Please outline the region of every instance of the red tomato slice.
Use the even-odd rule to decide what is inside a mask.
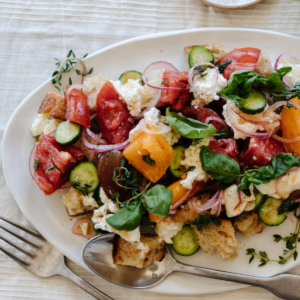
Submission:
[[[228,80],[230,76],[230,74],[237,70],[241,70],[244,69],[254,71],[257,61],[258,61],[261,50],[256,48],[246,47],[247,48],[236,49],[230,52],[217,61],[216,65],[217,65],[227,60],[233,61],[224,69],[223,76]]]
[[[175,110],[179,110],[183,108],[184,105],[190,98],[189,90],[183,88],[182,90],[162,90],[162,92],[160,100],[158,106],[161,106],[165,104],[173,104],[172,108]],[[162,78],[166,83],[161,85],[163,86],[168,87],[186,87],[188,83],[188,72],[183,72],[165,71]]]
[[[212,116],[220,118],[220,116],[214,111],[208,108],[202,108],[198,107],[196,108],[193,106],[187,106],[183,109],[182,113],[184,116],[195,119],[203,123],[205,122],[206,118]],[[222,129],[224,129],[223,125],[216,121],[211,121],[210,123],[216,128],[217,132]]]
[[[37,145],[35,156],[35,161],[39,161],[38,168],[35,172],[35,180],[38,185],[43,192],[47,195],[54,193],[58,189],[65,183],[67,182],[69,175],[68,171],[81,161],[84,155],[84,152],[72,146],[66,147],[61,146],[56,142],[54,137],[42,135]]]
[[[91,122],[88,104],[87,102],[87,98],[83,92],[79,90],[75,89],[72,89],[69,95],[69,112],[70,113],[66,112],[66,119],[68,119],[71,121],[81,125],[85,127],[89,127],[91,126]],[[68,86],[65,89],[65,95],[67,95]]]
[[[119,99],[121,98],[111,82],[107,81],[102,87],[97,97],[97,117],[98,123],[104,138],[108,144],[118,144],[123,142],[127,140],[129,136],[129,132],[134,128],[134,121],[130,114],[126,104]]]
[[[270,164],[275,155],[282,152],[285,153],[287,152],[282,143],[272,138],[266,139],[250,138],[249,142],[243,148],[240,154],[240,162],[244,165],[250,168],[258,167],[262,166],[266,166]]]
[[[233,138],[229,138],[227,139],[223,139],[212,141],[209,144],[209,146],[210,150],[216,153],[219,153],[224,154],[232,158],[237,161],[238,152],[238,148],[236,142],[237,141]]]

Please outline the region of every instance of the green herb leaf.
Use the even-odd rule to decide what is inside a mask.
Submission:
[[[261,257],[266,258],[268,258],[267,253],[264,251],[260,251],[259,253]]]
[[[77,74],[78,75],[82,75],[81,71],[77,69],[75,70]]]
[[[191,166],[185,171],[182,172],[189,172],[194,170],[197,168],[195,166]]]
[[[53,170],[57,167],[54,165],[53,165],[49,167],[46,172],[48,172]]]
[[[106,219],[107,223],[112,227],[117,230],[122,230],[131,231],[138,227],[140,223],[142,216],[142,205],[140,201],[131,201],[133,202],[126,203],[126,205],[121,208],[117,213],[110,217]]]
[[[247,251],[246,255],[254,255],[255,253],[255,249],[251,248],[250,248],[245,251]]]
[[[294,260],[296,261],[298,254],[298,252],[296,250],[293,255]]]
[[[175,132],[179,134],[184,137],[191,139],[198,139],[205,138],[211,136],[216,133],[216,129],[212,124],[208,124],[202,123],[194,119],[188,118],[175,113],[169,111],[169,108],[167,108],[166,113],[166,118],[169,125],[169,126],[173,128]]]
[[[87,76],[88,75],[92,74],[93,70],[93,68],[92,68],[87,72]]]
[[[38,158],[37,160],[35,160],[33,167],[36,172],[39,168],[39,165],[40,161]]]
[[[282,261],[281,259],[278,263],[282,265],[286,263],[288,261],[284,259]]]
[[[278,242],[283,239],[282,238],[280,235],[273,235],[275,243],[276,242]]]
[[[217,67],[219,71],[220,74],[222,74],[224,70],[232,61],[228,60],[224,61],[224,62],[217,65]]]
[[[250,184],[252,183],[256,185],[264,184],[269,183],[272,179],[276,179],[287,171],[294,166],[300,166],[300,157],[295,158],[292,154],[286,153],[278,153],[272,160],[270,165],[261,167],[257,169],[247,170],[242,178],[238,188],[242,190],[249,188]]]
[[[249,263],[250,265],[253,260],[254,258],[254,255],[252,255],[249,260]]]
[[[221,221],[220,221],[213,216],[207,215],[200,215],[192,222],[189,224],[196,225],[199,231],[205,226],[212,224],[216,224],[214,225],[219,226],[221,225]]]
[[[287,108],[289,109],[295,106],[292,104],[290,103],[292,102],[288,102],[286,105]]]
[[[88,53],[87,53],[81,58],[86,58],[88,55]]]
[[[148,211],[156,215],[162,216],[163,217],[167,217],[169,213],[171,203],[172,203],[173,192],[169,189],[162,185],[157,184],[146,192],[144,195],[145,200],[147,208]]]
[[[72,53],[72,49],[70,50],[69,51],[66,57],[69,58],[70,57]]]
[[[283,200],[279,208],[278,209],[278,214],[282,214],[295,210],[298,206],[299,204],[294,202],[294,200],[290,199],[285,199],[287,200]]]
[[[72,80],[70,76],[69,79],[69,85],[72,85]]]
[[[155,167],[155,161],[149,157],[151,156],[149,155],[143,155],[142,158],[142,160],[149,164],[150,165]]]
[[[200,156],[201,166],[204,171],[209,174],[215,179],[227,183],[231,183],[235,181],[240,176],[240,168],[238,163],[233,159],[226,155],[219,153],[212,152],[209,147],[205,146],[201,146]]]
[[[162,80],[161,84],[166,84],[168,82],[166,80]]]

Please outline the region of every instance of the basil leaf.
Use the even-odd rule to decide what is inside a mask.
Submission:
[[[151,222],[148,216],[147,215],[143,215],[141,220],[140,225],[141,227],[156,228],[156,222]]]
[[[142,160],[151,165],[151,166],[155,166],[155,161],[152,159],[151,159],[150,155],[143,155],[142,158]]]
[[[282,84],[282,78],[293,69],[290,67],[285,67],[271,73],[268,79],[267,79],[253,71],[241,70],[236,71],[231,74],[230,79],[228,83],[228,87],[220,92],[221,95],[231,100],[237,100],[250,98],[249,97],[252,88],[255,84],[255,88],[259,90],[267,90],[272,92],[273,90],[277,91],[278,89],[281,93],[289,90]],[[281,94],[282,98],[286,95]]]
[[[140,201],[134,201],[128,203],[120,209],[117,213],[110,217],[106,219],[107,223],[112,227],[117,230],[122,230],[131,231],[138,227],[140,223],[142,216],[142,206]]]
[[[299,204],[300,203],[295,203],[294,200],[290,199],[287,199],[283,201],[282,202],[279,208],[278,209],[278,214],[281,214],[286,213],[292,211],[293,211],[298,208]]]
[[[224,62],[217,65],[218,70],[220,74],[222,74],[225,68],[230,64],[231,64],[232,61],[228,60],[224,61]]]
[[[169,107],[166,111],[166,118],[169,125],[169,126],[173,128],[175,132],[179,134],[184,137],[191,139],[198,139],[205,138],[211,136],[216,133],[216,128],[211,124],[206,124],[193,119],[182,116],[173,112],[169,112]]]
[[[163,217],[167,217],[169,213],[171,203],[172,203],[173,192],[169,189],[162,185],[155,185],[155,186],[147,191],[144,195],[145,200],[146,202],[147,210],[152,213]]]
[[[300,157],[295,158],[292,154],[286,153],[278,153],[272,160],[270,166],[264,166],[254,170],[247,170],[242,178],[238,188],[239,189],[243,190],[248,189],[251,183],[257,185],[269,183],[272,179],[276,179],[287,171],[294,166],[300,166]]]
[[[216,219],[214,216],[204,215],[200,215],[192,222],[189,224],[196,225],[199,231],[205,226],[212,224],[216,224],[214,225],[219,226],[221,225],[221,221]]]
[[[209,147],[205,146],[201,146],[200,156],[201,166],[204,171],[209,174],[215,179],[222,182],[227,183],[231,183],[235,181],[240,176],[240,168],[238,163],[233,159],[226,155],[219,153],[212,152]]]

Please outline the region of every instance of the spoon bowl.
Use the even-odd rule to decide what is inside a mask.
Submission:
[[[117,265],[113,263],[113,255],[114,233],[94,237],[86,243],[82,251],[83,262],[96,274],[112,282],[126,287],[137,288],[147,288],[155,285],[162,281],[168,275],[173,272],[172,266],[176,263],[167,250],[166,256],[162,262],[155,262],[149,266],[141,269],[129,266],[121,265]]]
[[[125,287],[136,288],[149,288],[159,283],[170,274],[174,272],[183,272],[211,278],[218,279],[252,285],[262,287],[268,289],[276,295],[281,298],[292,300],[300,300],[300,276],[288,274],[283,274],[270,277],[258,277],[209,269],[184,264],[175,260],[170,251],[170,245],[167,246],[164,259],[160,262],[155,262],[149,266],[141,269],[129,266],[121,265],[117,265],[113,263],[114,237],[115,233],[97,236],[86,243],[82,251],[82,258],[86,265],[96,274],[112,282]]]

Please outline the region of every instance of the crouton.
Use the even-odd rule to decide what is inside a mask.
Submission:
[[[62,120],[66,120],[65,116],[67,104],[63,96],[60,95],[56,93],[49,91],[45,96],[42,102],[38,111],[39,114],[49,113],[49,118],[53,118]]]
[[[199,231],[196,225],[192,225],[197,235],[199,244],[202,249],[203,249],[205,253],[212,255],[216,253],[222,259],[226,261],[232,260],[238,256],[237,250],[241,247],[237,240],[235,236],[235,231],[230,220],[219,220],[222,222],[220,226],[213,224],[208,225],[204,227]]]
[[[127,265],[132,266],[139,268],[143,268],[149,266],[155,261],[162,261],[165,255],[166,248],[166,243],[160,240],[157,235],[150,235],[142,234],[141,237],[140,242],[128,242],[116,234],[114,239],[113,254],[113,260],[115,264]]]
[[[213,44],[211,45],[201,45],[206,48],[212,52],[214,56],[214,62],[216,62],[222,57],[228,53],[228,51],[224,46],[220,45]],[[194,45],[192,46],[188,46],[184,48],[184,49],[188,55],[190,51],[191,51],[191,49],[199,45]]]
[[[261,222],[259,218],[257,213],[253,212],[248,213],[244,212],[238,217],[234,223],[234,227],[238,229],[240,231],[247,237],[249,237],[255,234],[259,234],[260,233],[264,230],[265,226],[263,222]]]
[[[71,187],[68,193],[64,195],[63,196],[63,202],[66,207],[67,211],[70,216],[74,216],[93,211],[94,209],[99,208],[98,204],[97,203],[93,197],[89,194],[88,196],[84,196],[81,192]]]

